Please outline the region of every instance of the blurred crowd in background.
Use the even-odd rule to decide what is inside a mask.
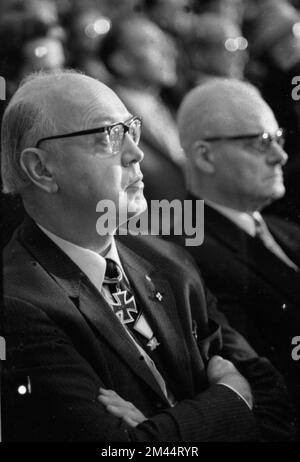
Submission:
[[[181,199],[185,197],[184,174],[184,156],[180,147],[176,125],[176,110],[186,92],[196,85],[218,76],[223,76],[249,81],[258,87],[273,110],[279,123],[286,130],[286,150],[290,158],[285,168],[286,196],[272,205],[270,211],[300,223],[300,109],[299,102],[292,98],[292,79],[300,74],[300,0],[84,0],[0,0],[0,75],[5,78],[7,102],[16,89],[21,79],[32,71],[67,68],[74,68],[102,81],[112,87],[125,103],[131,112],[143,118],[142,148],[145,152],[143,166],[146,187],[145,194],[148,199]],[[4,206],[10,209],[19,206],[14,199],[8,199]],[[1,112],[5,105],[1,103]]]

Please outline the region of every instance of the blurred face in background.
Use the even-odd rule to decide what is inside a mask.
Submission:
[[[300,63],[300,23],[294,24],[294,30],[291,30],[289,34],[287,34],[277,43],[270,47],[268,52],[274,61],[283,71],[287,71],[296,65]]]
[[[24,59],[26,63],[22,72],[24,76],[27,73],[42,70],[50,70],[63,69],[65,62],[65,57],[64,50],[62,44],[59,40],[49,37],[44,37],[29,41],[24,45],[23,52]]]
[[[247,40],[242,35],[240,28],[235,24],[225,20],[220,16],[212,14],[206,14],[201,16],[195,27],[192,40],[192,44],[189,48],[191,62],[195,72],[204,73],[218,76],[222,76],[239,79],[243,78],[245,66],[248,60],[248,54],[246,50],[248,45]]]
[[[44,27],[48,29],[48,33],[47,35],[60,40],[65,40],[65,32],[62,26],[61,27],[58,11],[58,5],[63,2],[56,2],[52,0],[24,0],[22,1],[10,2],[7,7],[7,11],[11,10],[12,11],[16,10],[16,13],[21,13],[24,19],[29,19],[30,17],[32,21],[37,21],[44,25]]]
[[[125,15],[133,13],[142,9],[143,0],[101,0],[100,5],[102,13],[107,16],[113,20],[118,17],[121,17]]]
[[[128,28],[123,34],[124,38],[123,44],[124,50],[128,65],[127,70],[127,77],[131,76],[136,80],[138,80],[146,85],[171,86],[175,84],[177,79],[176,70],[176,50],[172,40],[168,37],[153,23],[142,21],[136,21],[131,23]]]
[[[210,11],[215,12],[236,23],[240,25],[242,24],[244,14],[245,6],[245,0],[216,0],[211,3]]]
[[[56,2],[51,1],[47,0],[26,0],[25,6],[26,8],[26,12],[32,15],[35,15],[41,19],[45,24],[49,24],[49,26],[56,24],[59,22],[57,9]]]
[[[157,0],[155,4],[151,9],[149,13],[153,21],[154,21],[164,29],[168,31],[183,35],[187,33],[190,27],[191,20],[192,14],[191,2],[188,0]]]
[[[111,21],[108,17],[104,16],[97,10],[88,10],[79,13],[74,19],[71,28],[71,47],[75,49],[75,53],[79,52],[83,53],[92,54],[97,50],[102,39],[110,29],[111,25]]]

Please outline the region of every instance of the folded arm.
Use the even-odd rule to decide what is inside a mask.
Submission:
[[[31,327],[27,332],[6,332],[8,352],[4,377],[3,434],[5,440],[18,441],[26,440],[31,441],[45,440],[56,441],[184,441],[241,441],[254,440],[257,436],[257,427],[254,416],[244,401],[234,392],[226,387],[214,384],[193,399],[183,400],[174,407],[164,409],[133,428],[119,417],[109,413],[103,404],[97,400],[99,387],[110,388],[110,384],[104,383],[85,358],[79,353],[65,333],[51,321],[45,313],[38,308],[20,301],[10,300],[11,323],[17,315],[21,326],[20,316],[26,317],[26,325]],[[26,381],[30,377],[31,391],[23,395],[18,394],[18,387]],[[144,387],[137,379],[136,383],[132,383],[130,387]],[[153,396],[145,392],[145,399],[154,400]]]

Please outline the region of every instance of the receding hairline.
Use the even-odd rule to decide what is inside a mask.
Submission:
[[[197,134],[197,138],[212,136],[218,136],[222,134],[235,134],[230,132],[238,124],[247,123],[247,117],[251,114],[258,114],[259,110],[269,111],[273,115],[272,110],[264,100],[257,88],[250,84],[233,79],[216,78],[193,89],[184,98],[178,110],[177,118],[180,137],[183,148],[187,149]]]
[[[54,130],[47,131],[43,136],[51,136],[55,132],[64,133],[64,132],[88,129],[94,118],[93,114],[97,108],[106,115],[110,113],[110,107],[115,105],[125,107],[115,92],[103,83],[91,77],[73,70],[61,71],[32,73],[23,81],[11,100],[6,110],[8,112],[14,107],[19,109],[31,106],[44,115],[52,126]],[[107,121],[109,124],[109,115]]]
[[[46,72],[41,72],[33,73],[28,76],[21,82],[19,87],[13,96],[8,106],[22,102],[27,103],[31,102],[39,106],[43,106],[50,100],[61,95],[64,98],[70,96],[71,100],[76,94],[76,92],[84,90],[91,90],[91,83],[93,87],[97,84],[98,88],[104,92],[113,94],[113,91],[103,83],[91,77],[79,72],[71,70],[62,70],[64,71]],[[77,99],[75,98],[71,101],[75,104],[77,103]]]

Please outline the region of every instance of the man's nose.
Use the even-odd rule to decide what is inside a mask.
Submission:
[[[284,149],[277,143],[275,142],[274,141],[270,147],[267,157],[267,162],[272,165],[280,164],[281,166],[285,165],[288,159],[288,155]]]
[[[126,134],[124,141],[122,156],[122,162],[124,166],[128,166],[132,163],[138,163],[142,161],[144,157],[144,153],[128,134]]]

